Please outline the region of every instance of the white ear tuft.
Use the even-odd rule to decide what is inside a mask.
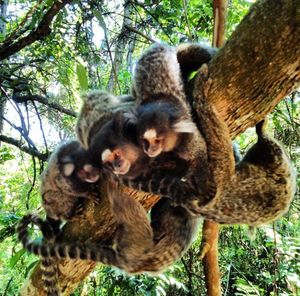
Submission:
[[[68,177],[71,176],[74,171],[75,167],[76,166],[72,163],[68,163],[64,165],[63,168],[63,172],[64,176]]]
[[[109,157],[112,153],[113,152],[109,149],[106,149],[102,152],[101,157],[102,162],[106,162]]]
[[[173,125],[173,128],[174,132],[181,133],[192,133],[196,132],[197,128],[194,122],[193,122],[189,120],[182,120]]]
[[[157,133],[155,129],[150,129],[146,130],[143,136],[144,139],[150,140],[157,137]]]

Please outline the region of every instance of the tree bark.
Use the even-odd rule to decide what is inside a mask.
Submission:
[[[68,4],[72,2],[72,0],[58,0],[60,1],[55,1],[46,13],[38,25],[36,29],[32,31],[27,35],[18,39],[17,41],[13,40],[9,44],[5,44],[5,39],[3,43],[0,47],[0,61],[4,60],[25,47],[33,43],[38,40],[41,40],[47,36],[52,32],[50,27],[52,22],[54,18],[59,12],[62,9]]]
[[[220,114],[229,126],[232,138],[264,118],[274,107],[277,103],[297,87],[300,81],[300,0],[263,0],[255,3],[248,14],[241,23],[225,45],[212,61],[209,70],[211,81],[211,86],[208,92],[207,96],[214,104]],[[89,240],[110,239],[113,234],[114,226],[104,195],[103,200],[99,205],[94,206],[90,204],[85,221],[69,223],[65,230],[65,237],[69,240]],[[76,261],[65,260],[59,262],[59,280],[64,290],[64,295],[68,295],[93,268],[95,263],[84,261],[80,262]],[[22,290],[21,295],[42,295],[39,265],[34,271]],[[157,196],[130,191],[133,197],[141,200],[149,209],[157,199]]]
[[[252,6],[250,11],[230,37],[226,44],[212,61],[210,69],[210,76],[212,80],[212,84],[207,95],[228,124],[233,138],[265,117],[275,106],[282,99],[298,87],[300,82],[300,2],[296,0],[269,1],[259,1]]]

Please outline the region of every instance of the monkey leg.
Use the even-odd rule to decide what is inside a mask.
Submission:
[[[295,171],[284,150],[281,144],[271,137],[266,132],[266,123],[263,121],[256,125],[256,130],[258,137],[257,143],[252,146],[246,154],[242,161],[237,165],[235,175],[225,188],[221,196],[216,202],[206,206],[201,209],[200,214],[206,218],[213,220],[219,223],[232,224],[248,224],[254,226],[271,222],[277,219],[287,211],[295,193],[296,183]]]

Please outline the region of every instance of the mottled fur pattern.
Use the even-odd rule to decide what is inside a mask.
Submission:
[[[84,202],[84,198],[96,200],[99,198],[95,185],[89,182],[96,182],[100,176],[100,172],[97,168],[93,166],[89,153],[82,148],[79,142],[74,140],[62,144],[52,153],[49,159],[47,167],[42,174],[41,179],[41,188],[42,204],[47,216],[47,221],[43,223],[36,217],[35,222],[42,227],[43,233],[46,240],[45,244],[55,243],[55,240],[58,234],[61,221],[73,219],[81,212]],[[41,263],[41,267],[44,284],[44,288],[47,294],[53,296],[60,295],[59,289],[57,283],[57,270],[56,261],[51,258],[42,258]],[[85,181],[87,178],[88,182]]]
[[[151,226],[145,211],[137,201],[118,190],[115,184],[111,184],[108,190],[109,198],[113,212],[118,224],[113,246],[108,246],[97,244],[61,244],[43,243],[39,244],[29,240],[28,228],[28,224],[33,222],[39,226],[42,222],[37,217],[30,215],[24,217],[18,227],[18,235],[20,240],[28,251],[40,256],[45,260],[68,258],[74,259],[91,260],[115,266],[130,274],[149,273],[157,273],[163,271],[181,257],[191,243],[198,228],[199,219],[189,214],[185,209],[171,205],[170,200],[163,198],[154,206],[151,212]]]
[[[76,131],[78,139],[84,148],[88,149],[90,145],[91,139],[96,132],[101,128],[104,123],[111,119],[113,113],[123,110],[130,109],[133,105],[133,98],[130,96],[125,96],[127,95],[117,97],[106,92],[102,91],[94,90],[96,91],[91,91],[83,95],[83,104],[77,120]]]
[[[185,94],[180,71],[180,67],[178,63],[175,48],[162,44],[156,44],[145,51],[136,64],[133,82],[134,96],[138,105],[147,103],[158,100],[160,96],[168,97],[176,103],[180,100],[183,109],[189,110],[188,105],[184,102]]]
[[[182,158],[189,162],[190,169],[186,178],[189,182],[184,182],[179,178],[174,180],[166,187],[173,188],[172,197],[175,202],[182,205],[186,202],[186,195],[191,193],[197,191],[197,202],[203,205],[216,197],[218,189],[220,192],[223,182],[222,178],[228,180],[234,171],[234,161],[231,141],[227,127],[219,117],[216,111],[204,99],[203,101],[200,115],[194,113],[194,117],[200,117],[201,125],[189,132],[177,132],[178,139],[171,151],[177,154],[179,158]],[[180,122],[186,123],[188,121],[193,124],[190,108],[186,101],[180,69],[177,59],[184,61],[188,46],[185,50],[178,50],[177,56],[175,49],[163,44],[156,44],[146,51],[138,61],[135,72],[133,90],[133,94],[136,98],[139,104],[137,111],[138,122],[137,127],[139,138],[147,130],[155,130],[158,134],[161,127],[166,127],[170,130],[174,129],[174,125]],[[222,150],[222,157],[228,159],[228,163],[217,163],[221,159],[220,150]],[[218,172],[223,170],[229,174],[221,176]],[[200,47],[200,57],[204,49]],[[212,56],[208,52],[207,61]],[[131,184],[133,186],[137,180],[133,180]],[[190,48],[194,51],[195,49],[191,44]],[[184,68],[183,64],[180,68]]]
[[[257,143],[249,149],[242,161],[237,164],[236,173],[229,183],[224,188],[222,195],[218,201],[200,209],[199,210],[200,215],[206,218],[222,224],[246,224],[254,226],[272,222],[280,217],[287,211],[296,191],[296,178],[295,171],[289,160],[287,155],[280,143],[267,134],[264,122],[260,122],[256,127],[258,138]]]
[[[207,149],[200,154],[201,158],[193,168],[190,176],[186,176],[185,182],[176,178],[158,178],[154,176],[151,180],[137,180],[123,181],[129,186],[151,192],[169,196],[175,203],[184,207],[196,215],[200,214],[208,219],[227,224],[244,223],[251,225],[257,225],[275,220],[286,211],[293,197],[295,190],[295,178],[292,167],[282,147],[264,132],[261,124],[257,126],[258,142],[247,154],[241,163],[235,167],[232,145],[227,126],[221,119],[214,107],[209,103],[204,93],[209,86],[208,71],[207,66],[203,66],[195,83],[197,87],[193,94],[195,105],[193,114]],[[156,85],[154,92],[159,92],[157,88],[168,91],[172,101],[181,91],[182,87],[176,84],[177,78],[171,82],[167,79],[160,81],[166,85],[157,84],[152,65],[156,66],[156,62],[151,62],[151,58],[158,61],[171,60],[160,55],[173,55],[168,51],[164,51],[159,48],[153,47],[144,55],[148,56],[141,59],[142,63],[138,69],[142,69],[142,73],[146,72],[153,73],[151,85]],[[135,85],[142,83],[138,88],[136,85],[136,96],[140,97],[137,90],[141,90],[140,98],[150,96],[150,89],[141,78]],[[168,72],[175,67],[160,69],[160,77],[173,78],[175,73],[163,75],[163,70]],[[200,148],[191,141],[189,151],[196,151]],[[172,93],[172,89],[177,85],[178,89]],[[178,100],[178,105],[182,103]],[[207,205],[202,201],[207,201]],[[145,92],[142,87],[146,88]]]
[[[235,173],[224,186],[218,197],[214,199],[206,205],[202,205],[192,196],[188,193],[184,195],[184,199],[177,197],[176,192],[181,191],[187,192],[189,185],[183,186],[177,182],[177,180],[169,177],[158,180],[149,180],[142,182],[135,182],[130,181],[128,185],[132,187],[140,188],[145,191],[166,195],[174,201],[195,214],[216,222],[222,224],[247,224],[253,226],[269,223],[279,218],[287,211],[296,191],[296,180],[295,171],[288,158],[286,153],[280,143],[268,135],[265,131],[264,123],[262,122],[257,125],[258,142],[246,153],[244,158],[237,164]],[[186,184],[190,184],[188,179]]]
[[[77,208],[82,202],[82,197],[97,200],[97,194],[94,185],[83,180],[77,175],[79,169],[82,169],[85,164],[89,164],[93,167],[92,161],[88,152],[81,147],[79,142],[74,140],[60,145],[50,156],[47,167],[42,174],[41,179],[41,188],[42,204],[46,212],[47,216],[55,220],[68,220],[74,216]],[[71,175],[66,176],[64,172],[65,166],[70,165],[68,164],[74,165]],[[100,172],[95,167],[92,174],[100,176]]]

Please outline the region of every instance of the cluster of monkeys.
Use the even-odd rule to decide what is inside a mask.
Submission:
[[[30,214],[23,218],[17,229],[19,238],[27,250],[42,257],[45,285],[48,295],[59,295],[55,277],[55,259],[60,258],[91,260],[114,266],[131,274],[161,272],[181,257],[191,243],[198,229],[200,216],[223,224],[246,224],[254,226],[273,221],[286,212],[295,192],[295,174],[286,154],[280,144],[266,134],[264,120],[256,125],[257,143],[240,159],[234,151],[227,127],[214,108],[205,97],[203,90],[209,79],[207,65],[203,66],[196,78],[197,88],[186,98],[185,87],[189,74],[210,61],[217,50],[197,44],[187,44],[174,48],[164,44],[155,44],[145,51],[138,61],[135,70],[131,96],[116,97],[103,91],[94,91],[86,95],[76,126],[78,140],[68,142],[60,146],[51,156],[47,167],[42,176],[41,190],[43,205],[47,215],[46,221],[37,216]],[[112,212],[118,225],[113,245],[104,245],[88,243],[57,243],[55,239],[61,220],[71,220],[82,208],[82,199],[99,199],[99,182],[106,182],[106,191]],[[150,219],[141,204],[121,190],[124,185],[140,190],[161,195],[161,199],[152,207]],[[45,240],[39,243],[30,240],[27,227],[32,222],[42,229]],[[187,99],[195,105],[189,104]]]

